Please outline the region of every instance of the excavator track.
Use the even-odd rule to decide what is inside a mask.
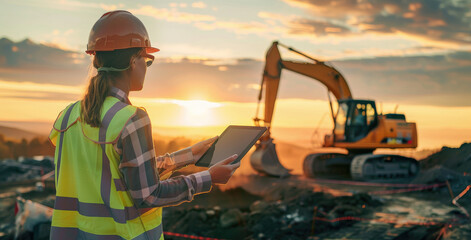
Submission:
[[[398,155],[383,155],[365,154],[354,156],[351,165],[351,175],[354,180],[360,180],[365,181],[383,179],[406,179],[415,177],[419,171],[419,164],[415,159],[402,156]]]
[[[351,158],[344,154],[338,153],[318,153],[314,154],[311,154],[305,157],[303,164],[303,171],[305,176],[311,178],[321,177],[336,178],[350,178],[350,166]]]
[[[303,163],[303,171],[305,176],[311,178],[330,178],[334,179],[339,178],[345,178],[363,181],[388,180],[392,180],[407,179],[415,177],[419,171],[419,167],[418,163],[415,159],[397,155],[378,155],[372,154],[350,155],[335,153],[317,153],[306,156]]]

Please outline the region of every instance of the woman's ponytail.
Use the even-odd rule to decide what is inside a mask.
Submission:
[[[90,79],[90,83],[86,93],[81,104],[81,117],[82,121],[88,124],[93,127],[101,127],[101,109],[104,101],[111,87],[111,82],[106,72],[98,72],[98,74]]]
[[[101,127],[101,110],[104,102],[111,88],[114,84],[114,80],[120,76],[123,72],[117,71],[98,71],[97,75],[91,77],[89,85],[81,104],[81,113],[80,113],[82,122],[86,123],[93,127]],[[112,67],[120,69],[124,69],[128,67],[133,57],[138,56],[142,48],[130,48],[128,49],[123,49],[106,52],[96,52],[93,62],[93,67],[97,69],[101,67]]]

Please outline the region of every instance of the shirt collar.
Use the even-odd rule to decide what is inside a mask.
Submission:
[[[112,86],[109,93],[109,96],[112,96],[117,98],[122,102],[126,103],[131,104],[126,93],[120,89],[116,87]]]

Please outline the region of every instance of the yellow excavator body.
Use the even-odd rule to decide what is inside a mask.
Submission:
[[[373,129],[364,137],[354,142],[350,142],[342,141],[339,136],[336,140],[333,133],[325,135],[324,140],[323,147],[330,147],[343,148],[348,150],[361,149],[370,149],[372,150],[380,148],[387,148],[391,149],[402,148],[417,148],[418,143],[416,123],[398,119],[387,119],[386,116],[380,115],[378,118],[378,125]]]
[[[337,69],[294,49],[285,46],[277,42],[273,42],[266,55],[266,61],[258,100],[261,101],[263,92],[265,89],[265,107],[263,120],[256,116],[254,120],[256,125],[263,125],[269,128],[256,145],[256,150],[251,156],[252,167],[260,173],[272,176],[283,177],[288,176],[290,170],[285,168],[279,161],[274,140],[271,136],[271,125],[282,69],[286,69],[321,82],[336,98],[338,105],[336,113],[330,100],[330,106],[334,127],[332,134],[325,135],[323,146],[347,149],[350,154],[326,153],[318,154],[314,153],[307,156],[304,161],[303,166],[304,175],[310,177],[343,175],[359,180],[368,180],[381,178],[412,178],[418,173],[418,165],[415,159],[394,155],[375,155],[371,153],[377,148],[416,148],[418,143],[416,123],[406,121],[405,115],[394,113],[384,115],[377,112],[376,103],[372,100],[353,99],[350,89],[345,79]],[[278,49],[280,45],[309,59],[313,62],[297,62],[283,60]]]

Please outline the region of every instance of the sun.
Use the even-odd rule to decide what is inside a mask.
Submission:
[[[182,107],[182,115],[179,122],[183,126],[208,126],[217,125],[218,121],[214,113],[213,109],[223,106],[221,103],[210,102],[205,100],[175,100],[175,102],[178,106]]]

